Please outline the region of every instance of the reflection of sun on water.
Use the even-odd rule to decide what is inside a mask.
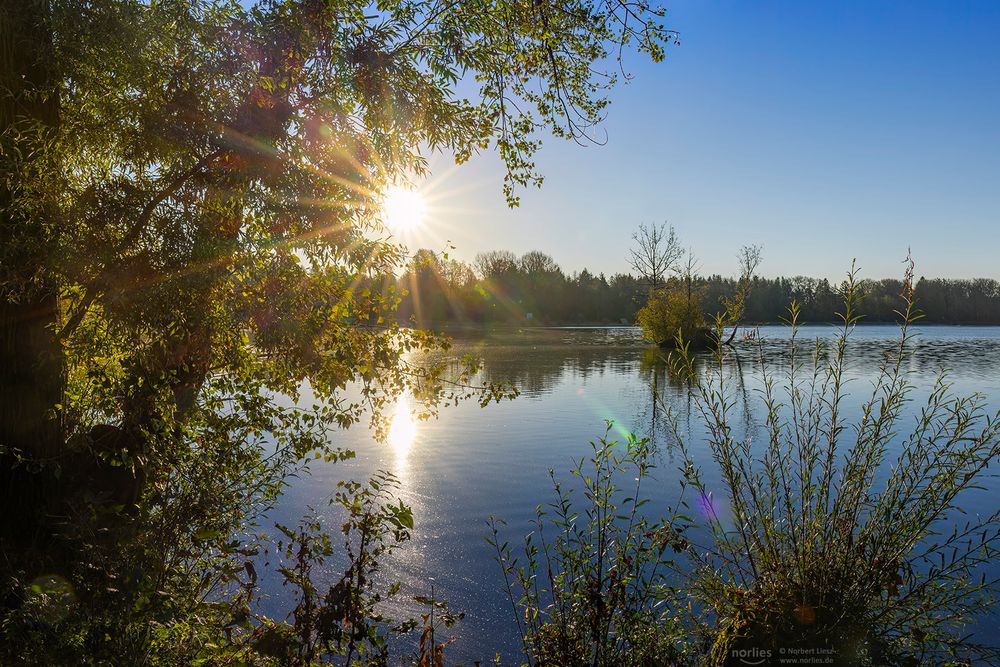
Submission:
[[[396,454],[397,460],[405,461],[416,435],[416,422],[412,412],[409,396],[404,394],[398,398],[388,434],[388,443]]]

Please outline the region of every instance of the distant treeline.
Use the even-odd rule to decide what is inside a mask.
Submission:
[[[533,251],[519,257],[505,250],[479,254],[472,265],[420,249],[399,282],[405,293],[398,311],[401,321],[414,321],[421,326],[440,324],[600,324],[635,323],[637,311],[646,303],[649,287],[644,281],[630,274],[594,274],[586,269],[567,275],[548,254]],[[817,323],[837,321],[837,313],[843,310],[838,285],[828,280],[802,277],[754,278],[744,321],[757,323],[778,322],[787,316],[789,304],[794,300],[801,306],[801,321]],[[924,314],[923,322],[957,324],[1000,324],[1000,283],[991,279],[928,279],[920,277],[915,288],[918,307]],[[860,310],[866,322],[895,322],[895,310],[899,308],[902,283],[899,279],[864,280]],[[715,275],[694,278],[694,288],[708,319],[719,309],[723,298],[734,295],[737,279]]]

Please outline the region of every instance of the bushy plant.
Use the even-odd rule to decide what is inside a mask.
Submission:
[[[671,346],[680,336],[683,340],[704,343],[707,335],[703,313],[697,295],[678,285],[672,285],[653,291],[647,304],[638,312],[637,319],[642,331],[643,339],[660,345]]]
[[[698,493],[712,541],[708,547],[690,551],[696,564],[688,590],[706,609],[715,636],[710,663],[723,664],[740,655],[777,657],[781,651],[806,650],[838,664],[966,664],[972,657],[996,657],[996,652],[976,644],[967,637],[968,623],[989,607],[998,581],[983,574],[983,566],[995,561],[1000,538],[997,514],[960,520],[960,497],[976,487],[988,466],[1000,456],[1000,418],[986,414],[983,396],[955,397],[945,375],[939,378],[909,429],[905,412],[913,391],[908,362],[912,348],[911,324],[920,317],[912,300],[912,263],[904,281],[898,344],[886,355],[856,423],[846,421],[848,343],[860,316],[856,313],[857,285],[853,271],[844,285],[843,329],[828,351],[820,341],[807,347],[799,339],[798,307],[791,305],[788,370],[780,384],[765,365],[763,443],[736,431],[731,414],[735,394],[721,371],[726,352],[722,347],[696,390],[697,406],[709,431],[708,446],[721,472],[721,489],[709,489],[690,457],[686,476]]]
[[[577,462],[571,472],[581,484],[584,502],[581,506],[574,501],[574,491],[552,477],[556,495],[554,503],[536,509],[535,532],[526,536],[522,555],[517,557],[500,535],[501,520],[491,519],[489,542],[502,569],[509,600],[517,620],[527,664],[552,666],[682,664],[689,636],[675,602],[676,591],[663,575],[673,567],[672,556],[689,548],[684,533],[686,518],[677,514],[651,521],[641,510],[649,502],[641,497],[642,485],[653,467],[651,442],[628,434],[623,443],[608,439],[611,423],[604,437],[591,443],[592,455]],[[618,486],[627,479],[631,488]]]
[[[337,554],[333,541],[319,519],[305,520],[295,529],[278,524],[282,536],[275,555],[284,562],[279,568],[285,582],[295,593],[297,603],[290,615],[291,623],[262,618],[249,635],[249,644],[254,654],[274,658],[283,664],[307,666],[326,663],[336,657],[346,664],[387,664],[389,647],[388,636],[391,630],[403,632],[413,629],[413,624],[398,624],[378,611],[379,602],[397,595],[399,584],[377,586],[376,577],[385,558],[400,544],[408,540],[413,526],[412,511],[402,504],[393,502],[399,484],[390,473],[380,472],[365,484],[351,481],[340,482],[331,504],[340,507],[346,515],[339,531],[343,534],[347,566],[338,580],[324,592],[316,583],[315,570]]]

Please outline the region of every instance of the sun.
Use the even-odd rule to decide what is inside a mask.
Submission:
[[[391,230],[397,232],[405,232],[414,230],[422,225],[426,212],[426,204],[421,193],[410,187],[401,185],[393,185],[386,190],[382,201],[382,222]]]

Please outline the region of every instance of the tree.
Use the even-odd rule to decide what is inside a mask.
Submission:
[[[634,245],[630,252],[630,263],[650,288],[647,303],[637,314],[638,323],[643,330],[643,337],[662,346],[669,346],[677,342],[679,336],[699,347],[706,342],[703,313],[694,290],[694,284],[697,261],[692,250],[684,251],[673,227],[666,228],[665,223],[658,227],[641,224],[637,232],[633,234]],[[672,285],[668,284],[667,274],[674,274],[670,281]],[[680,264],[686,254],[688,260]]]
[[[693,342],[697,348],[705,343],[704,319],[700,304],[696,295],[689,293],[685,287],[675,283],[673,286],[659,288],[651,295],[647,304],[639,312],[637,316],[638,322],[643,331],[643,339],[668,348],[676,343],[679,335],[685,342]]]
[[[759,245],[748,245],[741,248],[737,256],[740,268],[740,277],[737,284],[736,293],[731,297],[723,300],[724,312],[722,321],[725,326],[731,326],[732,330],[725,343],[730,344],[734,338],[740,325],[744,318],[756,270],[760,263],[762,250]]]
[[[681,265],[678,257],[676,270],[677,276],[671,279],[666,286],[656,289],[650,296],[647,303],[637,314],[637,320],[643,331],[643,338],[662,346],[672,346],[681,341],[692,344],[697,348],[703,346],[708,342],[703,313],[695,284],[697,277],[698,262],[691,248],[681,254],[686,258]]]
[[[474,298],[476,278],[471,268],[463,262],[446,258],[428,249],[420,249],[414,255],[399,282],[404,294],[396,314],[399,321],[412,321],[417,327],[426,328],[448,321],[464,321],[471,315],[476,302]]]
[[[427,328],[431,323],[444,321],[448,316],[448,304],[450,296],[443,274],[442,261],[435,252],[427,249],[419,249],[413,256],[405,273],[400,281],[408,294],[416,326]]]
[[[42,166],[38,154],[58,130],[58,102],[55,92],[55,72],[52,66],[52,39],[45,25],[45,4],[39,1],[15,2],[8,0],[0,4],[0,116],[0,159],[4,174],[0,184],[0,456],[7,449],[22,450],[43,458],[58,453],[59,426],[50,409],[60,401],[63,367],[60,348],[51,326],[58,316],[58,286],[51,271],[52,242],[44,230],[52,224],[50,202],[44,197],[35,198],[33,210],[17,207],[14,202],[29,195],[31,184],[30,174]],[[16,487],[6,469],[1,478],[8,494]]]
[[[525,275],[531,278],[543,276],[547,274],[553,274],[561,271],[558,265],[552,257],[547,254],[540,251],[530,251],[522,256],[519,261],[519,268]]]
[[[487,318],[495,320],[519,319],[522,315],[521,309],[518,303],[520,299],[520,267],[516,255],[509,251],[492,251],[477,254],[474,263],[478,272],[483,279],[482,290],[486,300]]]
[[[540,251],[531,251],[522,255],[519,261],[520,294],[521,306],[525,313],[531,313],[533,318],[543,319],[551,321],[557,319],[557,311],[561,310],[564,295],[565,279],[561,269],[552,257]]]
[[[503,280],[515,274],[520,268],[520,264],[515,254],[509,251],[501,250],[499,251],[491,251],[477,254],[474,261],[476,269],[483,278],[489,280]]]
[[[630,265],[649,286],[650,294],[665,282],[667,275],[677,270],[679,261],[684,252],[673,226],[667,227],[665,222],[659,226],[642,223],[632,237],[634,244],[630,251]]]
[[[333,459],[345,455],[330,445],[329,430],[369,417],[380,428],[382,408],[404,389],[432,410],[445,394],[438,372],[409,365],[405,353],[442,344],[431,334],[398,330],[391,316],[399,297],[386,287],[406,258],[402,248],[386,241],[377,216],[380,194],[391,182],[425,171],[425,151],[449,151],[459,162],[492,145],[506,163],[505,190],[509,203],[517,203],[516,187],[541,182],[532,162],[541,127],[580,140],[601,117],[613,79],[593,74],[618,46],[632,45],[659,61],[672,34],[660,24],[661,9],[644,5],[573,5],[495,1],[482,5],[394,0],[372,12],[367,3],[267,0],[251,5],[210,0],[146,3],[135,0],[1,0],[0,5],[0,144],[4,178],[0,201],[0,470],[4,483],[4,553],[5,604],[24,604],[32,574],[59,566],[81,591],[99,589],[91,571],[66,556],[89,535],[102,537],[102,572],[148,572],[94,611],[135,610],[164,589],[192,603],[166,607],[203,615],[195,636],[222,636],[212,621],[229,612],[198,605],[221,594],[219,572],[242,568],[243,555],[225,546],[274,499],[284,477],[312,450]],[[99,488],[109,470],[128,469],[139,499],[128,517],[89,523],[88,517],[115,511],[114,490]],[[106,622],[114,644],[104,659],[121,662],[125,647],[147,652],[128,627],[146,627],[129,612]],[[313,409],[290,407],[267,397],[296,395],[305,382],[316,399]],[[479,82],[478,95],[454,92],[459,78]],[[80,499],[105,498],[101,511],[81,511]],[[158,648],[181,651],[200,643],[165,641]],[[342,398],[349,382],[362,387],[359,401]]]
[[[685,261],[680,267],[678,271],[678,276],[684,285],[684,289],[687,302],[687,310],[690,311],[692,302],[695,298],[694,290],[695,290],[694,284],[697,277],[697,272],[699,268],[699,263],[691,247],[685,253],[686,257]]]

